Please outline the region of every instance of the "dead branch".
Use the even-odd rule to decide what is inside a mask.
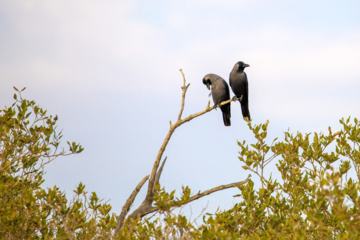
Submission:
[[[246,179],[242,181],[224,185],[221,185],[205,191],[203,192],[199,192],[198,194],[191,196],[187,202],[182,205],[184,205],[198,199],[211,194],[218,191],[236,187],[244,184],[248,182],[250,177],[252,177],[250,173]],[[141,206],[141,211],[137,211],[140,207],[136,210],[130,215],[129,214],[129,218],[135,218],[139,216],[142,217],[146,215],[160,210],[159,207],[155,206]]]
[[[182,97],[180,109],[179,114],[177,120],[173,125],[170,120],[170,128],[160,148],[157,156],[153,165],[151,173],[146,196],[144,200],[141,205],[127,217],[134,219],[138,217],[142,217],[148,214],[159,210],[159,208],[152,206],[153,201],[152,198],[154,194],[155,188],[156,183],[158,183],[162,170],[166,161],[166,157],[164,160],[159,170],[159,166],[160,162],[163,154],[170,139],[176,128],[189,121],[204,114],[213,110],[218,107],[222,106],[234,101],[238,101],[240,99],[235,97],[226,101],[220,103],[220,104],[210,107],[210,101],[209,101],[205,110],[199,112],[182,119],[182,114],[184,109],[185,103],[185,99],[187,90],[190,84],[186,85],[186,81],[185,76],[181,68],[180,71],[183,78],[182,93]],[[218,187],[211,189],[193,196],[189,202],[210,194],[214,192],[228,188],[237,186],[238,184],[242,184],[248,181],[249,176],[247,179],[241,182],[218,186]],[[126,202],[131,202],[128,207],[124,209],[127,204],[125,204],[119,217],[118,218],[118,224],[115,233],[118,233],[125,220],[125,217],[129,210],[129,206],[130,207],[135,198],[138,193],[135,188],[133,193]],[[144,184],[148,176],[147,176],[143,183],[141,181],[137,187],[141,184],[140,183]],[[123,216],[123,211],[125,216]]]
[[[178,121],[182,119],[181,118],[183,111],[185,102],[185,98],[186,92],[188,88],[190,85],[190,83],[185,86],[186,82],[184,73],[183,73],[182,69],[180,69],[181,75],[182,73],[183,81],[183,86],[181,87],[182,91],[182,99],[180,111],[178,117]]]
[[[189,198],[189,202],[191,202],[200,198],[208,195],[218,191],[222,190],[239,186],[244,184],[248,182],[248,181],[251,176],[251,174],[250,173],[246,179],[242,181],[229,184],[223,185],[218,186],[211,189],[207,190],[203,192],[199,192],[199,193]]]
[[[167,157],[165,157],[165,159],[163,161],[161,166],[160,167],[160,168],[157,173],[155,180],[155,184],[159,183],[160,177],[164,166],[167,159]]]

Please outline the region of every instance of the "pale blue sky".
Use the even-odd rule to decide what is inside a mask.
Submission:
[[[169,127],[168,121],[176,119],[180,103],[182,79],[178,69],[182,68],[190,84],[184,116],[204,109],[209,99],[207,89],[202,83],[202,77],[208,73],[215,73],[226,79],[234,64],[240,60],[250,64],[248,70],[251,115],[255,124],[270,120],[269,141],[276,137],[283,138],[283,131],[325,131],[330,125],[334,130],[339,127],[338,120],[342,117],[359,117],[360,61],[360,1],[237,1],[233,0],[189,1],[67,1],[40,1],[0,0],[0,104],[4,106],[12,103],[13,87],[28,87],[23,96],[33,99],[51,113],[59,115],[59,128],[63,129],[64,139],[80,142],[86,148],[82,154],[58,160],[48,167],[46,186],[57,185],[71,196],[72,190],[81,180],[89,191],[96,191],[102,198],[109,199],[118,214],[122,205],[140,179],[150,173],[153,161]],[[189,185],[194,191],[203,190],[222,184],[243,180],[247,174],[241,167],[236,140],[253,141],[250,132],[241,117],[240,106],[232,103],[232,127],[224,128],[220,111],[215,111],[186,124],[176,131],[165,153],[168,158],[161,182],[168,190],[181,189],[181,185]],[[193,205],[194,215],[210,200],[209,212],[218,207],[229,208],[236,200],[231,197],[238,191],[230,190],[206,198]]]

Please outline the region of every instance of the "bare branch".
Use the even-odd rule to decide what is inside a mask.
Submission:
[[[180,68],[180,73],[181,71],[183,77],[182,96],[182,101],[180,110],[177,122],[175,124],[171,124],[171,121],[170,124],[170,128],[168,134],[167,134],[155,160],[151,174],[150,181],[149,179],[148,189],[146,197],[144,201],[146,201],[149,205],[151,202],[151,195],[153,191],[155,184],[155,179],[157,172],[158,167],[164,151],[173,133],[178,126],[181,126],[177,123],[180,121],[182,113],[184,108],[186,92],[189,85],[190,84],[186,85],[186,80],[184,75],[181,69]]]
[[[177,207],[180,207],[186,204],[203,197],[211,194],[218,191],[224,190],[229,188],[233,188],[244,184],[248,182],[250,177],[252,177],[250,173],[247,178],[245,180],[225,185],[221,185],[197,194],[189,198],[188,202],[185,203]],[[155,206],[145,205],[143,201],[143,204],[131,214],[130,214],[128,218],[137,218],[138,216],[142,217],[146,215],[160,210],[159,207]]]
[[[160,177],[164,166],[167,159],[167,158],[166,156],[162,163],[156,175],[155,180],[155,184],[159,183]]]
[[[175,125],[171,125],[170,129],[167,135],[166,136],[164,141],[159,151],[155,161],[153,167],[151,174],[150,180],[149,181],[147,193],[146,197],[144,201],[151,203],[151,195],[153,191],[155,184],[155,179],[160,161],[167,145],[172,135],[176,128],[176,126]]]
[[[153,198],[155,191],[156,184],[159,183],[160,177],[164,166],[167,159],[167,158],[166,156],[162,163],[156,175],[155,180],[154,188],[150,196],[151,200]]]
[[[115,231],[116,232],[118,232],[121,228],[124,222],[126,216],[130,209],[130,208],[134,201],[138,193],[142,187],[149,177],[149,175],[147,175],[141,180],[134,190],[130,196],[127,200],[125,204],[122,209],[121,214],[118,216],[117,221],[117,225]]]
[[[233,98],[226,101],[221,102],[220,104],[209,107],[210,103],[210,100],[205,110],[202,111],[191,115],[181,120],[176,122],[174,125],[179,125],[175,127],[177,127],[191,120],[204,114],[213,110],[218,107],[225,105],[234,101],[236,101],[240,99],[238,98]]]
[[[190,85],[191,84],[186,85],[186,81],[185,76],[182,70],[183,69],[178,70],[181,72],[183,79],[183,86],[181,87],[182,91],[182,99],[180,111],[178,117],[178,121],[182,119],[181,118],[183,111],[185,102],[185,98],[186,92],[188,88]]]
[[[218,191],[230,188],[236,187],[240,185],[242,185],[248,182],[250,177],[251,177],[251,174],[249,174],[247,178],[245,180],[238,182],[232,183],[225,185],[221,185],[197,194],[191,197],[190,197],[188,202],[191,202],[198,199],[213,193]]]

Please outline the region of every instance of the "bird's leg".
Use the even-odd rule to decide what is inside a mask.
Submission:
[[[234,96],[232,99],[233,101],[237,100],[237,99],[241,102],[243,98],[243,95],[242,95],[238,98],[236,97],[238,96]]]

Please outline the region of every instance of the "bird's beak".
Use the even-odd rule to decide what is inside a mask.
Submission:
[[[206,85],[209,91],[211,89],[210,86],[209,82],[208,84],[207,82]]]
[[[245,67],[250,67],[250,65],[249,64],[245,64],[243,65],[245,69]]]

